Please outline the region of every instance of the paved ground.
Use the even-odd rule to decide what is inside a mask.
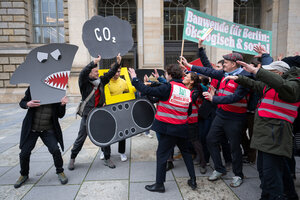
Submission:
[[[65,166],[65,172],[69,179],[68,185],[61,185],[58,181],[52,159],[47,149],[39,139],[38,143],[32,153],[31,159],[29,180],[25,185],[18,189],[14,189],[13,184],[19,176],[19,162],[18,155],[20,151],[18,147],[21,124],[26,112],[16,104],[0,104],[0,199],[15,199],[46,200],[61,199],[65,200],[70,199],[114,199],[127,200],[170,199],[174,200],[191,199],[231,200],[235,199],[250,200],[259,199],[260,193],[258,175],[255,166],[244,166],[244,173],[246,177],[242,186],[238,188],[233,189],[228,186],[233,175],[230,171],[223,179],[215,182],[211,182],[207,181],[207,177],[213,171],[210,166],[206,175],[201,175],[198,167],[195,168],[197,177],[198,189],[193,192],[187,185],[188,175],[186,169],[182,160],[174,161],[175,167],[172,171],[167,173],[167,180],[165,184],[166,192],[162,194],[148,192],[143,188],[147,184],[152,184],[155,179],[155,152],[157,145],[157,141],[155,137],[151,139],[145,136],[136,136],[126,141],[126,153],[129,159],[127,162],[121,162],[117,150],[117,145],[112,145],[112,159],[117,166],[114,170],[104,166],[103,161],[99,159],[99,148],[87,140],[76,161],[76,168],[73,172],[66,169],[66,165],[69,160],[71,147],[77,135],[80,120],[75,118],[75,104],[68,104],[66,116],[60,121],[63,129],[65,148],[63,155]],[[300,159],[297,157],[297,174],[298,178],[296,184],[299,195],[300,193]]]

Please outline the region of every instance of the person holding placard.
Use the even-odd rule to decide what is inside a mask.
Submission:
[[[82,147],[87,136],[86,125],[87,115],[93,108],[97,107],[101,107],[104,105],[105,101],[104,86],[109,83],[110,79],[116,74],[120,66],[121,57],[119,53],[117,57],[117,62],[107,73],[100,77],[98,71],[99,69],[97,64],[102,60],[100,55],[85,67],[81,70],[79,77],[79,86],[82,97],[82,102],[95,90],[91,97],[87,102],[84,108],[82,117],[79,131],[78,136],[75,141],[73,147],[71,151],[71,156],[70,161],[68,167],[69,170],[74,170],[75,166],[75,159],[82,148]],[[115,168],[114,163],[110,159],[110,147],[103,147],[104,155],[105,156],[104,165],[110,168]],[[101,130],[99,130],[99,131],[101,135]]]
[[[207,145],[213,161],[215,170],[207,180],[213,181],[217,180],[226,174],[226,168],[223,166],[220,154],[219,146],[225,135],[228,139],[230,144],[232,157],[232,168],[235,176],[233,178],[231,185],[233,187],[239,187],[243,182],[244,176],[242,170],[242,152],[240,147],[243,128],[245,125],[247,106],[246,96],[249,92],[249,90],[232,81],[223,82],[220,85],[218,95],[214,96],[208,92],[204,92],[203,94],[208,101],[218,104],[218,108],[216,112],[216,116],[213,121],[209,132],[207,136]],[[240,53],[231,53],[223,56],[224,60],[223,70],[218,70],[208,67],[199,67],[190,65],[183,56],[182,58],[183,64],[191,68],[191,70],[216,79],[220,81],[225,79],[225,77],[229,75],[244,74],[248,76],[252,76],[248,72],[244,71],[236,61],[243,60],[243,58]],[[205,53],[204,50],[200,53]]]

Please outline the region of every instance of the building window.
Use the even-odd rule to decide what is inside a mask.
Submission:
[[[33,14],[33,33],[34,43],[65,43],[64,34],[64,23],[63,4],[63,0],[33,0],[32,8]]]
[[[194,9],[199,10],[199,0],[164,0],[164,40],[167,41],[181,41],[182,39],[183,30],[184,24],[185,10],[186,6]]]
[[[136,25],[136,4],[135,0],[99,0],[98,5],[98,14],[105,17],[108,16],[116,16],[121,19],[127,21],[131,24],[132,28],[132,36],[135,43],[136,41],[136,30],[137,32]]]
[[[260,19],[261,9],[260,11],[261,5],[261,1],[259,0],[234,0],[234,22],[237,23],[253,27],[260,28]]]

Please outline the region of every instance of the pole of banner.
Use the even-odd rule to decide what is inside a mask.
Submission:
[[[181,56],[183,56],[184,42],[184,38],[182,41],[181,52]],[[180,58],[180,62],[182,62],[182,58]]]

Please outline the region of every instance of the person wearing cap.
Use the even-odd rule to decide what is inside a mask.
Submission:
[[[293,141],[292,124],[297,116],[297,111],[300,104],[300,69],[295,67],[290,68],[288,64],[282,61],[275,61],[268,65],[263,65],[261,70],[243,62],[238,62],[249,72],[255,74],[256,81],[240,75],[227,77],[226,79],[234,80],[237,83],[246,87],[254,89],[258,94],[263,95],[261,99],[255,114],[254,129],[250,147],[258,150],[257,166],[261,183],[262,192],[261,199],[299,199],[295,190],[294,183],[290,173],[286,158],[291,158],[292,154]]]
[[[223,56],[224,59],[223,70],[216,70],[210,67],[203,67],[193,66],[188,63],[184,57],[182,57],[183,64],[186,66],[191,67],[191,70],[218,80],[221,81],[218,94],[214,96],[208,92],[204,92],[203,94],[205,98],[213,103],[218,104],[218,108],[216,112],[216,116],[213,121],[209,132],[207,136],[207,145],[213,161],[215,170],[207,180],[213,181],[218,180],[221,176],[226,174],[226,168],[223,166],[220,154],[219,145],[224,137],[228,138],[230,144],[232,157],[232,168],[234,175],[233,179],[230,185],[233,187],[238,187],[242,184],[244,176],[242,170],[242,152],[240,147],[243,128],[245,125],[246,119],[247,103],[246,96],[249,92],[249,90],[239,85],[233,81],[223,81],[227,75],[232,75],[243,74],[247,76],[251,76],[248,72],[244,71],[237,62],[243,60],[242,54],[237,53],[231,53]]]
[[[110,79],[116,74],[120,66],[121,58],[120,54],[117,55],[117,61],[113,67],[106,73],[103,76],[99,77],[99,69],[97,64],[102,60],[100,55],[91,62],[85,67],[81,71],[79,75],[79,86],[82,97],[83,102],[90,94],[95,87],[96,89],[92,96],[87,102],[84,108],[79,130],[78,135],[74,143],[73,147],[71,151],[71,157],[68,166],[68,170],[75,170],[75,159],[82,148],[86,138],[87,137],[86,124],[88,114],[93,108],[97,107],[101,107],[104,105],[105,101],[104,86],[109,83]],[[110,168],[115,168],[114,163],[110,159],[110,147],[103,147],[101,151],[104,151],[105,160],[104,161],[104,165]]]

